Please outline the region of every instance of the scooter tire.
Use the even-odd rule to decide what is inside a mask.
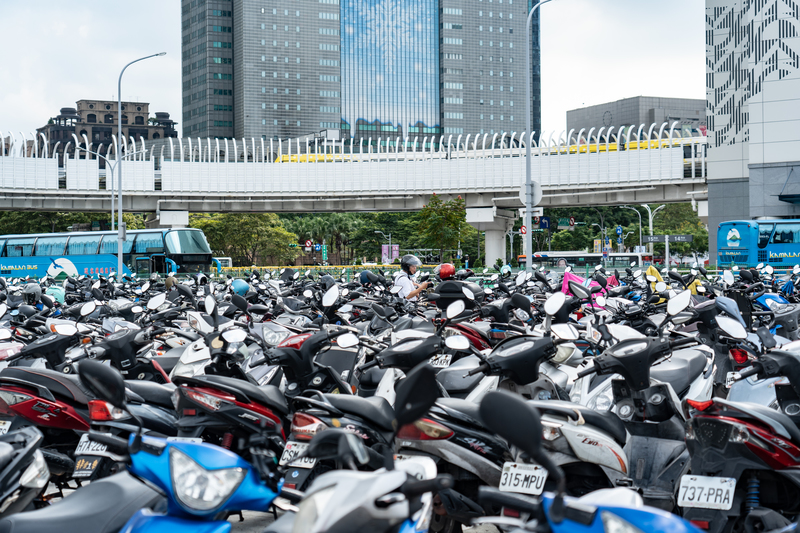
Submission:
[[[446,515],[440,515],[432,511],[432,514],[428,531],[431,533],[462,533],[463,527],[461,523]]]

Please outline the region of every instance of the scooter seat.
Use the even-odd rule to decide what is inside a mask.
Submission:
[[[454,411],[467,417],[467,421],[473,424],[483,426],[479,412],[479,404],[469,401],[457,398],[440,398],[436,400],[435,405],[447,411]]]
[[[136,511],[145,507],[153,507],[164,499],[151,488],[124,472],[91,483],[63,499],[42,509],[16,514],[0,519],[0,533],[40,533],[44,531],[107,533],[119,531]]]
[[[669,359],[652,367],[650,372],[651,378],[655,379],[661,382],[671,384],[678,397],[682,397],[688,390],[692,383],[703,371],[706,366],[708,361],[704,352],[696,349],[689,348],[682,350],[676,350]]]
[[[30,368],[18,367],[8,367],[0,372],[0,381],[4,377],[27,381],[31,383],[45,387],[54,394],[75,402],[82,404],[87,404],[89,400],[93,395],[84,389],[76,375],[67,375],[52,370],[40,369],[35,370]]]
[[[163,384],[159,384],[151,381],[139,380],[129,380],[125,382],[126,388],[143,398],[145,402],[170,409],[174,409],[174,405],[172,401],[172,394],[176,387],[173,383]]]
[[[627,431],[623,422],[615,413],[608,411],[596,411],[587,407],[570,402],[555,400],[542,401],[536,400],[531,400],[526,403],[535,407],[543,414],[550,414],[563,416],[574,417],[577,411],[583,418],[587,424],[595,427],[609,434],[620,446],[624,446],[628,436]]]
[[[393,423],[395,415],[393,408],[383,397],[375,396],[366,398],[357,396],[333,394],[325,394],[325,399],[336,408],[343,412],[357,416],[365,420],[373,423],[378,427],[386,431],[390,431],[394,430]]]
[[[207,381],[211,383],[217,383],[229,387],[236,388],[248,396],[250,399],[258,401],[275,410],[279,413],[284,416],[288,414],[289,410],[287,402],[284,396],[276,386],[270,385],[259,386],[243,380],[224,376],[207,375],[203,376],[197,376],[193,379],[200,381]]]

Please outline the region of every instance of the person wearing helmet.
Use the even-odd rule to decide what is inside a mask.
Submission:
[[[416,301],[420,292],[427,288],[430,283],[426,282],[419,284],[414,283],[411,277],[416,273],[417,269],[421,264],[421,261],[414,255],[409,254],[403,256],[401,260],[401,270],[394,281],[394,285],[401,287],[398,296],[412,301]]]
[[[245,281],[241,279],[236,279],[231,283],[231,287],[233,292],[243,297],[247,294],[250,289],[250,285]]]
[[[434,274],[441,280],[445,280],[450,279],[454,276],[455,272],[455,268],[453,264],[449,263],[444,263],[437,266],[434,270]]]

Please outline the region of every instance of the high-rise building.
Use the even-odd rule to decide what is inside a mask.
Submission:
[[[334,129],[344,138],[368,139],[393,146],[397,138],[422,141],[443,135],[490,134],[525,130],[525,23],[531,0],[417,0],[281,0],[267,4],[253,0],[184,0],[182,6],[183,96],[183,136],[281,139],[294,138]],[[533,23],[533,131],[540,130],[539,12]]]

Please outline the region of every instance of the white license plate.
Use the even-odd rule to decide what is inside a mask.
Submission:
[[[450,366],[452,359],[452,354],[440,354],[434,356],[429,359],[429,363],[432,367],[437,368],[446,368]]]
[[[690,475],[683,475],[680,482],[678,505],[684,507],[724,510],[730,510],[732,505],[736,483],[735,478],[726,478]]]
[[[200,438],[178,437],[168,437],[165,439],[169,442],[184,442],[201,443],[204,441]]]
[[[315,465],[317,459],[307,457],[297,460],[294,459],[308,448],[309,444],[305,443],[301,443],[293,441],[286,442],[286,444],[279,463],[280,466],[288,465],[292,467],[310,469]]]
[[[534,495],[540,495],[544,489],[544,485],[548,475],[546,470],[542,466],[518,463],[506,462],[503,466],[499,488],[502,491],[520,493]]]
[[[89,435],[87,434],[83,434],[75,451],[75,456],[82,455],[103,455],[107,451],[107,446],[104,444],[90,440]]]
[[[9,430],[12,424],[12,421],[0,421],[0,435],[5,435]]]

